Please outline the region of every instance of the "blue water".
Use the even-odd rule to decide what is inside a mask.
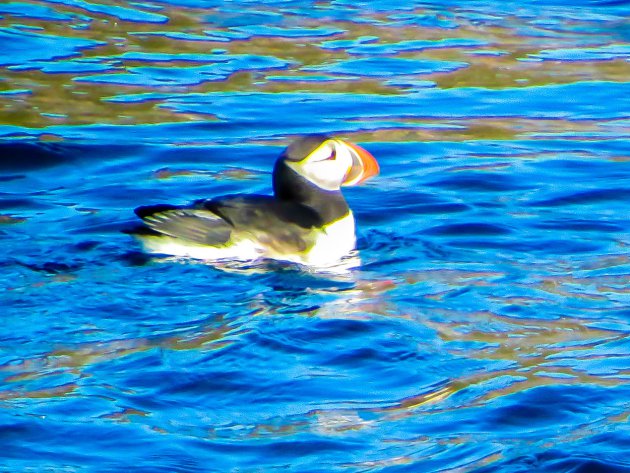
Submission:
[[[630,23],[627,3],[611,1],[485,2],[275,2],[44,0],[0,3],[0,314],[0,471],[116,472],[120,471],[235,472],[630,472]],[[294,135],[314,132],[334,133],[361,144],[379,160],[382,175],[345,193],[357,219],[361,267],[341,275],[310,273],[289,266],[218,269],[208,265],[148,257],[122,230],[134,220],[133,207],[160,202],[182,203],[225,193],[269,193],[273,160]]]

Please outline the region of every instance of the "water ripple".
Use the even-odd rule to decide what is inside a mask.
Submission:
[[[186,0],[116,4],[102,0],[46,0],[0,4],[0,220],[3,326],[0,335],[0,434],[5,443],[0,468],[9,471],[165,471],[557,471],[627,471],[630,291],[630,159],[627,152],[630,117],[627,5],[617,1],[485,2],[336,2]],[[191,201],[220,194],[270,192],[272,161],[295,134],[331,132],[363,145],[379,159],[381,176],[345,193],[358,223],[358,253],[333,272],[309,272],[296,266],[266,262],[212,266],[197,261],[146,256],[123,231],[133,222],[132,209],[141,204]]]

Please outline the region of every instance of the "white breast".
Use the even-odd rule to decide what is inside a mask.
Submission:
[[[303,260],[304,264],[316,266],[327,266],[335,263],[348,254],[354,249],[356,244],[355,227],[355,221],[351,211],[346,216],[327,225],[323,228],[323,232],[319,234],[312,248],[304,255]]]

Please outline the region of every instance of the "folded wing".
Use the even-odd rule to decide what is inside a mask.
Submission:
[[[233,229],[231,225],[219,216],[208,210],[192,208],[185,208],[163,205],[138,207],[135,212],[150,229],[161,234],[198,244],[215,246],[227,243],[230,239]]]

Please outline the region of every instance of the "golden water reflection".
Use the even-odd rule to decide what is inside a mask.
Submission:
[[[464,10],[445,11],[458,26],[454,28],[440,28],[440,18],[447,18],[429,9],[417,8],[411,13],[421,18],[436,16],[436,25],[402,26],[391,21],[383,13],[366,9],[357,12],[357,21],[327,18],[325,24],[332,33],[319,37],[308,36],[308,30],[323,26],[320,21],[285,10],[282,21],[288,28],[304,28],[304,36],[243,33],[214,23],[212,18],[228,18],[221,8],[172,7],[157,3],[157,13],[169,20],[165,22],[125,21],[103,7],[97,12],[66,4],[51,3],[50,8],[69,17],[61,22],[29,16],[27,6],[24,14],[5,13],[0,20],[0,27],[60,37],[97,41],[95,46],[78,50],[70,60],[79,65],[103,66],[106,72],[41,72],[41,66],[24,70],[10,66],[0,68],[0,92],[27,91],[23,93],[0,94],[0,124],[37,128],[60,124],[71,125],[98,123],[126,124],[175,122],[212,119],[208,115],[184,114],[160,106],[160,99],[121,104],[105,100],[109,97],[158,91],[165,94],[213,93],[226,91],[376,94],[402,94],[414,90],[414,84],[397,83],[386,77],[351,76],[327,71],[328,80],[316,80],[319,74],[309,71],[308,66],[326,67],[338,61],[371,55],[351,54],[352,46],[364,44],[380,47],[386,52],[377,56],[419,60],[460,61],[468,66],[452,71],[421,74],[411,79],[431,82],[443,89],[469,87],[493,88],[526,87],[587,81],[625,82],[630,74],[630,63],[623,58],[570,61],[533,59],[543,51],[571,47],[579,36],[568,35],[565,29],[544,29],[547,40],[541,39],[527,17],[511,16],[487,18],[481,23]],[[284,80],[275,80],[278,70],[234,71],[223,80],[200,79],[198,84],[177,85],[168,81],[153,84],[131,83],[114,84],[81,82],[82,78],[100,74],[124,74],[132,78],[136,67],[152,67],[166,71],[185,71],[203,64],[207,55],[255,55],[280,59],[289,62],[281,71]],[[521,131],[518,123],[488,124],[472,123],[463,133],[462,139],[508,138]],[[600,33],[590,35],[590,48],[597,52],[597,45],[610,45],[611,38]],[[170,59],[147,57],[143,60],[125,57],[125,53],[172,54]],[[410,137],[396,133],[388,135],[390,140],[428,139],[418,130],[418,135]],[[585,123],[563,122],[563,130],[580,132]],[[622,19],[611,19],[611,29],[606,33],[614,38],[615,26],[622,27]],[[592,19],[573,20],[575,28],[593,23]],[[412,49],[406,43],[426,40],[426,45]],[[276,13],[273,9],[259,6],[256,14]],[[328,46],[331,41],[347,41],[348,47]],[[438,139],[458,138],[441,131]],[[470,40],[450,46],[445,40]],[[534,128],[545,129],[547,124],[540,122]],[[100,5],[118,5],[114,2],[100,1]],[[26,1],[24,5],[36,5],[40,3]],[[325,11],[326,5],[317,5],[318,9]],[[48,64],[67,60],[43,61]]]

